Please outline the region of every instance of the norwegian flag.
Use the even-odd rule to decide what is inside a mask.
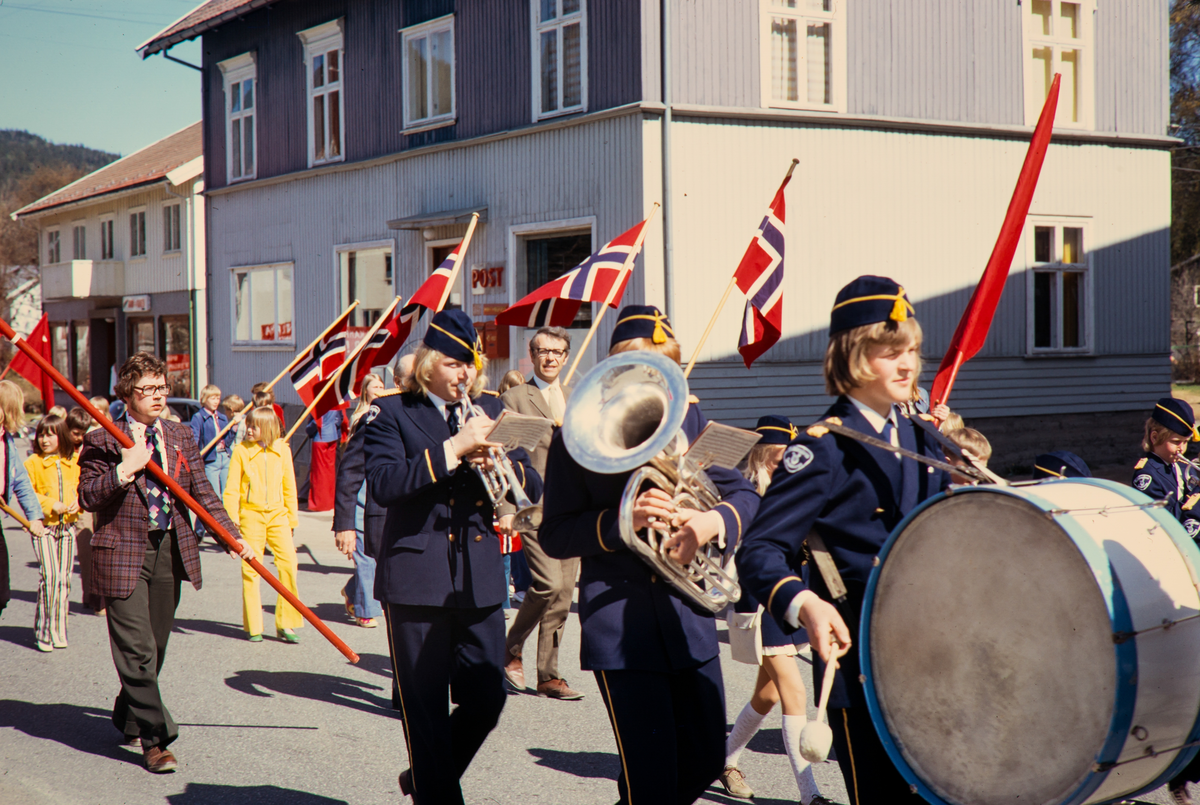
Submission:
[[[346,335],[351,309],[347,309],[335,322],[328,332],[315,344],[307,352],[291,373],[291,379],[298,394],[306,406],[310,405],[318,392],[338,370],[344,362],[346,350]],[[313,413],[318,417],[337,407],[337,400],[326,394],[318,407],[319,413]]]
[[[629,278],[633,259],[640,250],[648,218],[606,244],[571,271],[537,289],[498,315],[495,320],[497,324],[527,327],[556,326],[569,327],[584,302],[608,302],[613,309],[618,308]]]
[[[747,299],[739,341],[738,350],[748,368],[780,339],[782,328],[782,290],[784,270],[785,189],[791,178],[790,170],[776,193],[760,226],[735,272],[737,285]]]
[[[338,378],[338,397],[343,400],[358,396],[361,392],[362,383],[373,367],[390,363],[402,345],[404,339],[399,338],[399,329],[401,325],[403,312],[398,310],[399,298],[396,298],[382,316],[382,321],[365,344],[361,345],[348,366]]]

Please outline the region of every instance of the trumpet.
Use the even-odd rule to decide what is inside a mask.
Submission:
[[[687,414],[689,393],[686,378],[674,361],[655,353],[633,352],[615,355],[596,365],[581,381],[568,402],[562,427],[565,447],[578,464],[596,473],[613,474],[634,470],[625,487],[619,507],[619,529],[623,543],[673,587],[697,605],[715,614],[741,598],[741,590],[736,579],[721,566],[719,549],[711,542],[702,547],[687,566],[670,558],[664,545],[671,532],[666,523],[654,523],[640,535],[633,527],[633,504],[647,483],[671,494],[675,507],[706,511],[720,503],[720,494],[703,469],[684,455],[689,443],[681,428]]]
[[[524,533],[536,532],[542,521],[542,506],[534,503],[529,499],[516,475],[511,461],[504,450],[499,448],[489,448],[489,456],[494,466],[489,470],[479,466],[473,467],[482,481],[494,508],[504,502],[509,492],[513,492],[514,502],[518,509],[514,518],[513,530]],[[471,401],[464,384],[457,384],[459,394],[467,409],[468,415],[464,420],[464,424],[472,416],[485,415],[483,411]]]

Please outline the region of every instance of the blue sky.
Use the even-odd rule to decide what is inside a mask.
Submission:
[[[142,62],[135,48],[199,4],[200,0],[0,0],[0,129],[24,129],[58,143],[78,144],[126,155],[200,119],[200,73],[156,55]],[[173,56],[198,65],[201,58],[199,39],[172,48]]]

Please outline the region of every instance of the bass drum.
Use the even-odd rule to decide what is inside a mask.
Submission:
[[[859,636],[867,700],[873,721],[891,758],[905,779],[929,802],[950,805],[1072,805],[1116,801],[1162,786],[1197,753],[1190,744],[1200,739],[1200,598],[1197,587],[1200,552],[1176,519],[1135,489],[1108,481],[1070,479],[1006,487],[966,487],[931,499],[899,524],[882,550],[868,583]]]

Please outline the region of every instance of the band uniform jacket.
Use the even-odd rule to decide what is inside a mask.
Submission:
[[[80,458],[79,500],[82,509],[95,513],[94,533],[91,538],[92,554],[91,593],[112,598],[126,598],[133,592],[143,565],[149,528],[145,469],[137,473],[128,487],[118,482],[116,466],[121,462],[121,446],[106,429],[96,429],[86,435]],[[163,430],[163,444],[168,466],[163,469],[237,540],[240,534],[206,477],[194,434],[188,425],[159,419]],[[201,585],[201,567],[197,539],[185,505],[171,495],[172,523],[187,579],[198,590]],[[114,423],[126,435],[131,434],[127,420],[122,418]]]
[[[366,422],[361,420],[347,444],[337,467],[333,532],[356,530],[356,514],[358,493],[366,479],[365,454],[365,442]],[[369,557],[378,558],[382,542],[384,521],[388,510],[378,504],[368,488],[364,510],[364,551]]]
[[[383,540],[377,560],[375,599],[392,604],[457,608],[482,608],[502,605],[507,595],[500,545],[493,527],[494,509],[481,479],[466,460],[448,473],[444,445],[451,436],[449,426],[435,405],[423,394],[406,392],[378,397],[366,416],[365,463],[370,495],[387,510]],[[541,496],[541,480],[523,449],[507,453],[528,496],[535,500]],[[472,402],[495,420],[504,408],[496,397],[483,394]]]
[[[554,435],[548,456],[544,518],[537,538],[544,551],[553,558],[582,557],[579,584],[579,609],[582,633],[581,668],[587,670],[681,671],[699,666],[717,656],[719,647],[713,614],[695,607],[623,544],[620,534],[618,511],[624,488],[632,472],[597,474],[578,465],[567,451],[560,432]],[[735,544],[757,510],[759,499],[751,484],[734,470],[714,467],[707,472],[723,499],[715,509],[724,519],[726,545]],[[692,442],[708,422],[698,405],[691,404],[681,429]]]
[[[788,446],[736,555],[740,583],[767,608],[786,633],[796,629],[784,619],[793,598],[807,587],[801,579],[802,545],[812,530],[821,536],[847,588],[847,601],[840,609],[855,642],[864,589],[878,552],[899,522],[920,503],[949,486],[949,473],[830,432],[818,436],[802,430]],[[945,458],[934,438],[903,413],[897,413],[897,434],[900,447],[941,460]],[[852,401],[842,395],[824,416],[838,418],[845,426],[870,436],[878,434]],[[857,651],[852,650],[842,661],[829,705],[836,708],[852,706],[842,679],[858,677]],[[818,569],[811,567],[808,586],[824,600],[833,601]],[[865,704],[858,684],[852,704]],[[824,670],[820,659],[814,655],[814,674]]]
[[[1189,467],[1181,462],[1172,466],[1152,452],[1147,452],[1135,465],[1132,486],[1156,500],[1165,500],[1167,510],[1183,524],[1189,536],[1195,539],[1200,535],[1200,477]],[[1182,497],[1179,492],[1179,483],[1176,477],[1176,468],[1182,476]]]

